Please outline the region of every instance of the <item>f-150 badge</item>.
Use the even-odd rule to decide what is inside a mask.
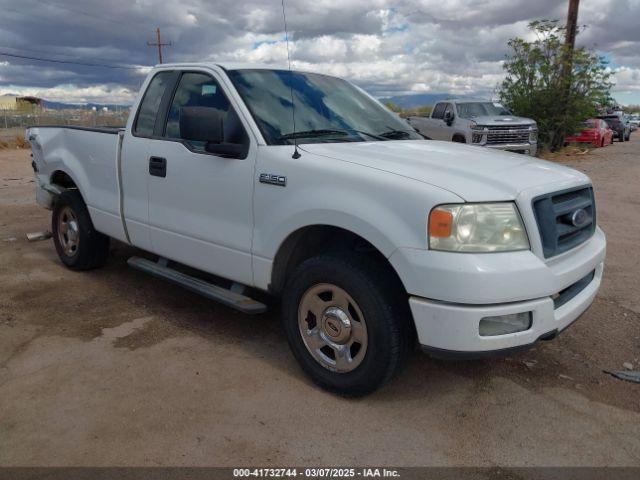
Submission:
[[[285,187],[287,182],[287,180],[285,176],[278,175],[265,173],[261,173],[259,177],[260,184],[261,183],[269,184],[273,185]]]

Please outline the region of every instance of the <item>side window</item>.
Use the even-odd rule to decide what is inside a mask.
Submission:
[[[432,116],[432,118],[437,119],[442,119],[444,115],[444,112],[446,104],[444,103],[438,103],[434,108]]]
[[[201,73],[189,72],[183,74],[180,80],[169,110],[165,132],[165,137],[173,139],[185,139],[180,129],[180,118],[189,107],[198,107],[202,113],[203,109],[217,110],[222,122],[222,142],[214,145],[201,141],[188,140],[190,146],[196,153],[212,153],[227,156],[244,158],[249,142],[246,132],[238,116],[217,81],[208,75]],[[246,148],[239,149],[240,145]]]
[[[454,114],[453,105],[451,104],[447,104],[442,117],[443,119],[447,112],[449,112],[453,115]]]
[[[167,86],[171,79],[172,72],[167,71],[158,73],[150,82],[141,102],[134,127],[134,133],[138,136],[152,136],[154,131],[155,122],[163,95]]]

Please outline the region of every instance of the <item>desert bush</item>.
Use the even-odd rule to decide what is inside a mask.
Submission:
[[[511,39],[508,44],[511,50],[503,65],[507,75],[499,88],[499,94],[503,103],[517,115],[534,119],[538,125],[540,143],[554,150],[562,145],[565,137],[572,134],[579,129],[580,122],[597,114],[599,110],[613,103],[610,93],[611,83],[606,61],[593,50],[583,47],[574,50],[571,61],[564,42],[565,28],[555,20],[543,20],[530,23],[529,27],[536,35],[536,39],[530,42],[520,38]],[[568,69],[568,75],[561,74]]]
[[[16,148],[30,148],[30,144],[26,141],[24,137],[20,135],[16,135],[14,142],[13,142]]]

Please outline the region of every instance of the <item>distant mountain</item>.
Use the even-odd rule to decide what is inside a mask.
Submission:
[[[83,104],[70,104],[45,100],[43,100],[43,105],[45,109],[55,110],[78,109],[91,109],[94,107],[98,110],[103,109],[101,108],[106,107],[110,110],[114,110],[117,106],[118,109],[126,109],[130,108],[130,105],[126,105],[102,104],[91,103]]]
[[[68,104],[64,103],[56,102],[45,100],[43,100],[43,107],[47,109],[56,110],[60,110],[78,108],[80,107],[77,105]]]
[[[116,107],[121,110],[130,108],[131,105],[120,104],[116,105],[112,104],[100,104],[96,103],[76,104],[65,103],[46,100],[42,100],[43,105],[45,109],[55,110],[78,109],[91,109],[94,107],[99,110],[106,106],[110,110],[114,110]],[[3,97],[18,97],[22,95],[20,95],[11,93],[7,93],[0,96]]]
[[[384,98],[380,98],[380,102],[384,103],[389,101],[398,106],[404,108],[414,108],[424,106],[432,106],[436,102],[450,98],[459,98],[459,96],[455,96],[451,94],[443,93],[438,93],[432,94],[426,93],[428,94],[414,94],[402,95]]]

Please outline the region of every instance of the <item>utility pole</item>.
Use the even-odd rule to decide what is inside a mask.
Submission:
[[[156,36],[157,38],[156,43],[153,43],[148,41],[147,44],[149,46],[156,46],[158,50],[159,65],[163,63],[162,48],[162,47],[166,46],[170,46],[173,44],[170,42],[166,43],[162,43],[161,38],[160,28],[158,27],[156,30]]]
[[[562,117],[566,119],[568,104],[567,106],[568,99],[571,93],[571,81],[573,62],[573,57],[577,32],[577,22],[579,6],[579,0],[569,0],[565,37],[565,42],[564,51],[561,59],[559,85],[563,93],[562,101],[560,106]],[[565,139],[557,131],[552,138],[551,145],[554,150],[560,147]]]
[[[575,40],[577,32],[577,21],[579,6],[579,0],[570,0],[569,3],[568,14],[566,28],[566,33],[565,44],[571,56],[575,45]]]
[[[570,88],[570,81],[572,70],[573,60],[573,56],[575,45],[575,40],[577,32],[577,21],[579,5],[579,0],[569,0],[569,4],[565,37],[565,45],[560,74],[561,85],[565,90],[565,94],[568,95]]]

